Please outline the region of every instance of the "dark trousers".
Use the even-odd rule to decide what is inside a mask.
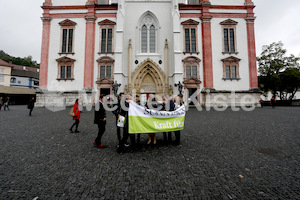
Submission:
[[[105,128],[106,124],[104,123],[99,123],[98,126],[98,135],[96,139],[95,138],[96,145],[100,145],[101,144],[101,140],[103,135],[105,131]]]
[[[34,108],[31,108],[29,114],[30,117],[33,109]]]
[[[6,107],[9,111],[10,110],[8,104],[5,104],[4,106],[4,110],[6,110]]]
[[[175,144],[178,145],[180,144],[180,131],[174,131],[175,135],[176,140],[175,138]]]
[[[114,115],[116,116],[116,120],[117,132],[117,136],[119,143],[121,140],[121,128],[117,126],[118,120],[118,115]]]
[[[168,132],[168,134],[165,132],[163,132],[164,140],[165,143],[170,142],[172,142],[172,132]]]
[[[124,145],[127,141],[130,136],[130,138],[132,147],[133,146],[136,144],[135,139],[135,135],[133,134],[129,134],[128,130],[128,126],[126,127],[124,127],[123,130],[123,137],[121,141],[120,139],[120,147],[123,147]]]
[[[78,129],[79,121],[79,119],[75,119],[75,121],[73,125],[72,125],[70,129],[71,129],[71,131],[76,124],[76,128],[75,131],[79,130]]]

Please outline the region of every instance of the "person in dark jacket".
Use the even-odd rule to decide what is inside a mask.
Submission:
[[[163,96],[163,100],[162,107],[161,111],[174,111],[174,106],[175,106],[173,101],[166,96]],[[168,136],[166,132],[163,132],[164,140],[165,144],[173,142],[172,141],[172,132],[168,132]]]
[[[7,107],[8,110],[10,110],[9,105],[10,97],[7,97],[4,104],[4,109],[5,111]]]
[[[28,105],[28,109],[30,109],[29,116],[31,116],[33,108],[34,108],[35,100],[35,99],[33,96],[30,100],[30,101]]]
[[[117,109],[113,111],[113,115],[114,114],[116,119],[117,133],[117,137],[119,144],[121,140],[121,128],[117,126],[117,123],[120,116],[121,108],[121,101],[124,96],[124,93],[120,93],[118,96],[118,100]]]
[[[80,114],[79,105],[78,106],[79,99],[76,99],[76,100],[73,106],[73,111],[75,115],[73,118],[73,120],[75,120],[74,124],[73,124],[69,130],[71,131],[72,134],[73,132],[73,127],[76,126],[75,129],[75,133],[79,133],[81,131],[78,131],[79,122],[80,118]]]
[[[126,95],[125,108],[126,106],[127,110],[122,108],[122,101],[121,104],[121,110],[120,115],[124,116],[125,118],[125,123],[123,129],[123,135],[122,140],[121,140],[119,145],[118,152],[124,152],[127,142],[127,141],[129,137],[129,118],[128,114],[129,104],[131,100],[131,96],[130,95]],[[131,144],[131,148],[134,149],[135,149],[136,145],[135,141],[135,137],[134,135],[130,135]]]
[[[106,148],[107,146],[102,144],[101,141],[103,135],[105,131],[106,121],[106,112],[104,108],[103,103],[105,96],[106,95],[102,94],[100,96],[100,101],[98,103],[98,107],[97,105],[95,111],[94,124],[98,124],[98,135],[94,142],[94,146],[95,144],[97,148]]]
[[[182,106],[183,104],[183,102],[180,96],[178,96],[175,98],[174,105],[174,110],[176,110]],[[181,135],[180,131],[174,131],[175,135],[175,142],[174,140],[175,145],[179,145],[180,143],[180,135]]]

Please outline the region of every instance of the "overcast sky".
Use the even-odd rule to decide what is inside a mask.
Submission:
[[[42,22],[40,18],[42,15],[42,11],[41,6],[44,0],[0,0],[0,50],[3,50],[12,56],[19,57],[23,57],[31,55],[39,64],[40,61],[40,56],[42,32]],[[263,45],[267,45],[273,42],[282,41],[288,51],[288,54],[293,54],[300,57],[300,11],[300,0],[254,0],[256,7],[254,11],[257,18],[255,22],[256,40],[256,45],[257,55],[259,55]]]

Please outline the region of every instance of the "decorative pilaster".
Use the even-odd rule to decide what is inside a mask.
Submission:
[[[85,15],[86,23],[86,30],[85,49],[85,55],[84,74],[84,88],[93,88],[94,84],[94,62],[95,42],[95,23],[96,17],[91,15],[87,15],[86,17]]]
[[[131,39],[129,39],[128,52],[128,88],[129,92],[131,92],[132,82],[131,78],[132,76],[132,44]]]
[[[39,81],[40,86],[38,87],[43,88],[47,88],[48,74],[48,64],[49,52],[50,34],[50,29],[52,17],[42,17],[43,25],[42,41],[41,54],[40,73],[40,83]]]
[[[52,1],[50,0],[45,0],[44,4],[43,2],[43,7],[50,6],[52,6]]]
[[[213,74],[212,55],[212,51],[211,32],[211,22],[212,16],[208,15],[204,15],[201,17],[202,23],[202,43],[203,47],[202,49],[203,53],[203,57],[204,83],[204,87],[207,88],[213,88]]]
[[[254,2],[253,4],[252,0],[245,0],[245,6],[254,6]]]
[[[165,59],[165,68],[166,80],[165,84],[166,82],[166,91],[168,94],[169,86],[169,53],[168,42],[166,38],[165,43],[164,55]]]
[[[250,88],[257,88],[258,86],[257,70],[256,63],[256,53],[255,40],[255,36],[254,25],[255,17],[246,17],[245,19],[247,23],[248,49],[249,70]]]

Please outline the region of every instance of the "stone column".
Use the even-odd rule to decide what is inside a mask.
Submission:
[[[202,44],[203,48],[202,49],[203,53],[203,57],[204,83],[204,87],[207,88],[213,88],[213,74],[212,55],[212,50],[211,31],[211,24],[210,22],[212,18],[213,17],[205,13],[205,11],[209,12],[209,7],[207,6],[206,5],[204,9],[203,7],[203,16],[201,17],[202,23]]]
[[[258,81],[257,72],[256,59],[256,55],[255,38],[254,23],[255,17],[246,17],[245,19],[247,23],[247,27],[248,45],[248,50],[249,68],[249,74],[250,84],[250,88],[258,88]]]
[[[85,48],[85,54],[84,73],[84,88],[88,88],[90,89],[94,87],[94,64],[95,40],[95,23],[96,17],[92,15],[87,15],[86,17],[85,15],[86,23],[86,29]]]
[[[128,91],[131,92],[132,87],[131,83],[132,84],[131,76],[132,72],[132,46],[131,39],[129,39],[128,52]]]
[[[166,78],[165,82],[166,80],[165,85],[166,83],[165,87],[166,93],[169,94],[169,53],[168,42],[166,38],[165,43],[165,49],[164,53],[165,59],[165,72]]]
[[[47,88],[48,74],[48,64],[49,52],[50,34],[50,29],[52,17],[42,17],[43,25],[42,39],[41,56],[40,70],[39,87],[42,88]]]

